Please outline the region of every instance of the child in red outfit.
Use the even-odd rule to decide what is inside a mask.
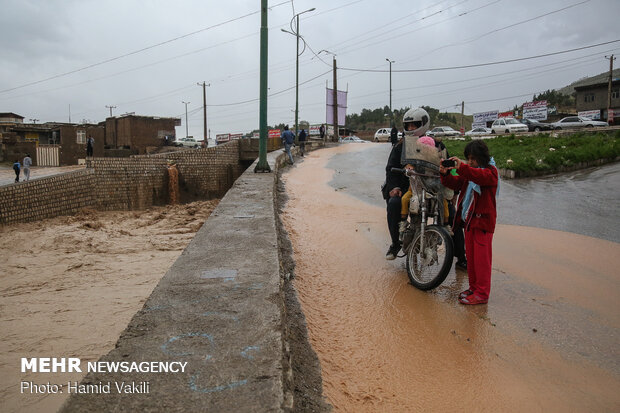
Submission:
[[[463,304],[483,304],[488,302],[491,284],[492,242],[496,221],[496,195],[499,183],[498,171],[493,160],[490,156],[487,145],[481,140],[473,140],[465,146],[464,154],[467,159],[467,163],[456,157],[449,158],[454,161],[459,176],[454,176],[448,173],[450,168],[440,166],[441,180],[442,184],[454,190],[460,190],[455,226],[461,224],[465,231],[465,245],[468,267],[469,288],[459,295],[459,302]]]

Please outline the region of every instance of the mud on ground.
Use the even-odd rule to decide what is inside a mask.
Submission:
[[[328,412],[332,410],[323,395],[321,372],[320,364],[317,356],[309,342],[305,316],[302,311],[297,295],[292,282],[294,277],[295,263],[293,256],[292,246],[287,233],[282,224],[280,217],[288,199],[283,182],[278,178],[276,199],[278,212],[276,222],[279,241],[280,268],[282,283],[282,294],[285,302],[284,331],[289,347],[292,376],[291,381],[285,380],[286,387],[293,391],[294,403],[293,411],[301,413],[320,412]]]

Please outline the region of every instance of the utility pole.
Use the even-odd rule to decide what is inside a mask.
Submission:
[[[259,93],[260,104],[259,105],[259,127],[260,131],[259,142],[259,158],[256,166],[254,170],[255,173],[262,172],[271,172],[267,159],[267,101],[268,79],[268,0],[261,0],[261,16],[260,39],[260,70]]]
[[[109,106],[107,105],[104,107],[109,108],[110,112],[110,117],[113,117],[112,113],[112,109],[117,107],[115,106]]]
[[[204,137],[205,147],[208,147],[207,125],[207,116],[206,95],[206,87],[211,85],[203,81],[202,83],[196,83],[200,86],[202,86],[203,90],[203,133]]]
[[[394,61],[389,60],[391,59],[386,58],[386,61],[390,62],[389,63],[389,71],[390,75],[389,76],[389,92],[390,98],[389,102],[390,116],[390,121],[392,128],[394,125],[393,115],[392,106],[392,63],[396,62]]]
[[[613,68],[613,62],[615,58],[613,54],[609,56],[604,57],[610,61],[609,77],[608,82],[608,89],[607,110],[607,121],[608,123],[610,118],[609,116],[611,108],[611,98],[612,90]]]
[[[188,136],[188,120],[187,105],[192,102],[188,102],[182,101],[183,104],[185,104],[186,123],[186,139]]]
[[[464,101],[462,101],[461,108],[461,135],[465,134],[464,133]]]
[[[337,69],[336,58],[334,54],[333,59],[333,84],[334,88],[333,93],[333,114],[334,134],[333,141],[337,142],[339,138],[338,117],[338,107],[337,90],[338,92],[337,85]]]

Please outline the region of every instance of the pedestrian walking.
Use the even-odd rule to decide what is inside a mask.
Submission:
[[[30,156],[30,154],[26,154],[26,156],[23,160],[23,168],[24,176],[26,181],[29,181],[30,175],[30,168],[32,164],[32,160]]]
[[[291,166],[294,162],[294,160],[291,151],[291,147],[293,146],[295,138],[294,134],[290,131],[288,125],[284,126],[284,130],[281,135],[281,140],[285,148],[285,151],[289,158]]]
[[[394,124],[391,130],[390,136],[390,140],[392,144],[392,146],[396,145],[396,144],[398,141],[398,131]]]
[[[91,136],[89,136],[87,140],[87,157],[91,157],[93,156],[94,144],[94,138]]]
[[[301,157],[304,157],[305,151],[306,136],[307,137],[305,130],[304,131],[303,127],[299,134],[298,141],[299,139],[299,144]]]
[[[324,140],[325,134],[325,127],[322,123],[319,129],[320,137],[321,140]]]
[[[16,160],[14,164],[13,163],[13,168],[15,172],[16,176],[15,181],[16,183],[19,182],[19,179],[21,167],[19,160]]]

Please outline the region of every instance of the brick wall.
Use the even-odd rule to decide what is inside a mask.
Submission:
[[[235,181],[243,172],[239,159],[239,140],[235,140],[214,147],[195,149],[190,149],[183,151],[143,156],[140,158],[172,160],[176,161],[179,172],[179,182],[181,190],[195,197],[206,198],[219,197],[225,194]]]
[[[61,215],[71,215],[86,207],[94,207],[96,199],[93,195],[95,184],[95,174],[93,170],[80,170],[45,178],[32,180],[0,187],[0,224],[34,221]]]
[[[71,215],[83,208],[90,207],[100,210],[135,210],[168,203],[168,183],[167,164],[168,160],[174,160],[177,164],[181,189],[199,198],[205,199],[216,196],[222,196],[228,190],[243,171],[239,161],[239,146],[237,140],[216,147],[126,158],[95,158],[89,162],[87,169],[0,187],[0,224],[33,221],[63,215]]]

